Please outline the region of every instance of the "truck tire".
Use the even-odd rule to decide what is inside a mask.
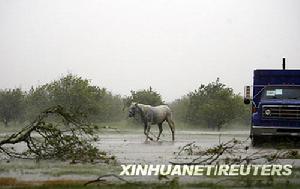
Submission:
[[[263,145],[264,141],[262,136],[257,136],[255,135],[251,137],[251,143],[253,147],[258,147]]]

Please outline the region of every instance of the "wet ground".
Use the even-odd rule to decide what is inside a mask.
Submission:
[[[176,138],[174,142],[172,142],[170,132],[163,135],[159,141],[149,141],[145,143],[145,136],[143,135],[143,131],[130,131],[132,132],[120,133],[116,133],[112,134],[110,133],[103,135],[98,143],[98,147],[109,153],[116,156],[118,161],[122,164],[128,164],[132,163],[139,164],[168,164],[170,160],[174,160],[179,150],[185,145],[192,142],[203,147],[210,147],[218,144],[221,142],[225,142],[235,138],[239,140],[246,140],[249,135],[247,131],[239,131],[217,132],[210,132],[188,131],[178,131],[176,134]],[[250,144],[250,139],[249,141],[246,142]],[[154,135],[156,134],[154,130]]]
[[[185,155],[177,156],[177,154],[183,146],[192,142],[203,149],[215,146],[221,143],[224,143],[233,139],[234,138],[240,141],[245,141],[243,145],[246,146],[250,146],[246,153],[251,154],[255,152],[273,153],[278,150],[274,148],[273,141],[269,141],[270,145],[258,148],[254,148],[251,146],[251,142],[248,131],[235,131],[213,132],[189,131],[177,131],[176,138],[174,142],[171,141],[171,136],[168,132],[162,137],[160,141],[150,141],[145,144],[145,137],[142,131],[133,131],[131,132],[110,134],[110,133],[103,135],[98,143],[98,147],[109,153],[116,156],[119,163],[122,164],[167,164],[171,161],[176,161],[187,162],[198,156],[189,156]],[[295,166],[300,167],[300,161],[297,159],[281,159],[278,163],[287,164],[292,164]],[[295,150],[300,152],[298,148],[297,149],[292,147],[287,150]]]
[[[97,176],[109,173],[119,174],[121,169],[120,164],[169,164],[170,161],[179,161],[188,162],[196,156],[191,156],[185,155],[177,157],[177,154],[182,147],[188,143],[195,142],[195,144],[204,148],[208,148],[230,140],[233,138],[243,141],[247,141],[244,144],[250,146],[249,153],[262,150],[272,153],[277,150],[273,148],[252,148],[250,144],[249,131],[235,131],[213,132],[189,131],[177,131],[175,137],[176,137],[174,142],[171,141],[171,135],[169,131],[164,131],[160,141],[152,141],[145,143],[145,137],[142,130],[126,131],[114,131],[104,130],[100,135],[100,141],[98,141],[97,146],[102,150],[107,152],[111,155],[116,156],[117,164],[113,165],[71,165],[67,163],[53,162],[48,161],[37,164],[32,161],[14,160],[9,162],[1,161],[0,164],[0,177],[6,177],[15,178],[23,180],[38,180],[61,179],[84,179],[86,180],[93,179]],[[279,164],[292,164],[296,167],[300,167],[300,163],[299,159],[282,159]],[[148,177],[132,177],[130,180],[141,179],[141,181],[149,179]],[[24,145],[20,145],[16,148],[23,149]],[[152,177],[151,180],[157,180],[157,178]],[[151,131],[156,134],[156,130]]]

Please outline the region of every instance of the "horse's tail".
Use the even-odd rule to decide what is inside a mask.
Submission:
[[[174,137],[175,133],[175,124],[172,118],[172,113],[171,110],[167,116],[167,119],[166,119],[171,130],[172,134],[172,139],[174,142],[175,138],[175,135]]]

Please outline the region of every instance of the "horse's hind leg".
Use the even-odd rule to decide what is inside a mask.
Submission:
[[[176,140],[175,139],[175,135],[174,137],[175,133],[175,125],[173,121],[169,115],[166,120],[167,121],[172,133],[172,141]]]
[[[158,123],[159,133],[157,137],[157,141],[158,141],[163,130],[162,125],[162,123],[160,123],[159,125]]]

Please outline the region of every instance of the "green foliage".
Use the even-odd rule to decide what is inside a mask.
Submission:
[[[61,78],[43,85],[31,88],[28,92],[24,92],[20,89],[0,90],[0,120],[6,125],[12,121],[24,121],[28,121],[32,120],[43,110],[49,107],[59,105],[63,107],[69,112],[75,115],[86,114],[90,121],[102,122],[115,122],[123,120],[125,116],[124,105],[128,106],[133,102],[148,104],[154,106],[164,104],[161,95],[150,87],[144,90],[132,91],[130,96],[126,98],[113,94],[105,89],[97,86],[91,85],[90,81],[71,74],[69,74]],[[215,81],[206,85],[202,85],[196,90],[189,93],[180,99],[174,101],[170,106],[173,111],[175,119],[179,122],[194,125],[203,125],[213,129],[219,129],[223,126],[233,121],[245,124],[249,123],[250,108],[245,106],[241,96],[234,94],[232,89],[219,82],[219,78]]]
[[[22,118],[24,107],[24,95],[21,89],[17,88],[16,89],[2,90],[0,92],[0,118],[3,123],[7,126],[9,122],[15,120],[13,121],[19,120]]]
[[[70,74],[69,74],[55,81],[36,87],[32,87],[28,92],[24,92],[20,89],[0,90],[0,121],[7,125],[12,121],[29,121],[34,119],[40,112],[49,107],[59,105],[65,108],[69,112],[75,115],[86,114],[91,121],[106,122],[119,121],[124,117],[123,106],[123,100],[120,95],[115,95],[103,88],[91,85],[89,80]]]
[[[126,100],[125,98],[125,103],[128,107],[132,102],[135,102],[150,105],[155,106],[160,105],[164,103],[161,96],[158,92],[154,91],[153,91],[152,87],[149,87],[149,89],[147,89],[136,91],[131,91],[131,96],[129,96]]]
[[[242,99],[239,95],[234,94],[232,89],[226,86],[217,79],[215,82],[210,83],[207,85],[202,85],[196,90],[190,93],[186,96],[176,101],[172,105],[174,108],[176,119],[195,125],[205,125],[209,128],[215,129],[219,129],[226,124],[234,120],[247,120],[249,117],[247,107],[244,106]]]
[[[190,100],[188,96],[184,96],[180,99],[177,99],[173,102],[170,105],[170,106],[173,111],[174,116],[176,120],[182,122],[186,122],[187,120],[187,114],[190,102]]]
[[[33,120],[35,117],[37,115],[42,111],[48,107],[49,107],[51,103],[47,89],[46,90],[47,85],[42,85],[44,86],[39,86],[35,88],[31,87],[25,98],[26,109],[25,116],[28,120]]]
[[[47,107],[52,106],[59,105],[66,108],[66,110],[74,114],[78,114],[85,113],[91,120],[104,122],[120,120],[122,118],[123,114],[122,110],[123,102],[120,96],[114,96],[104,88],[101,88],[97,86],[92,86],[89,80],[70,74],[50,83],[40,86],[36,88],[32,88],[29,92],[27,97],[28,117],[32,118],[39,112]]]

